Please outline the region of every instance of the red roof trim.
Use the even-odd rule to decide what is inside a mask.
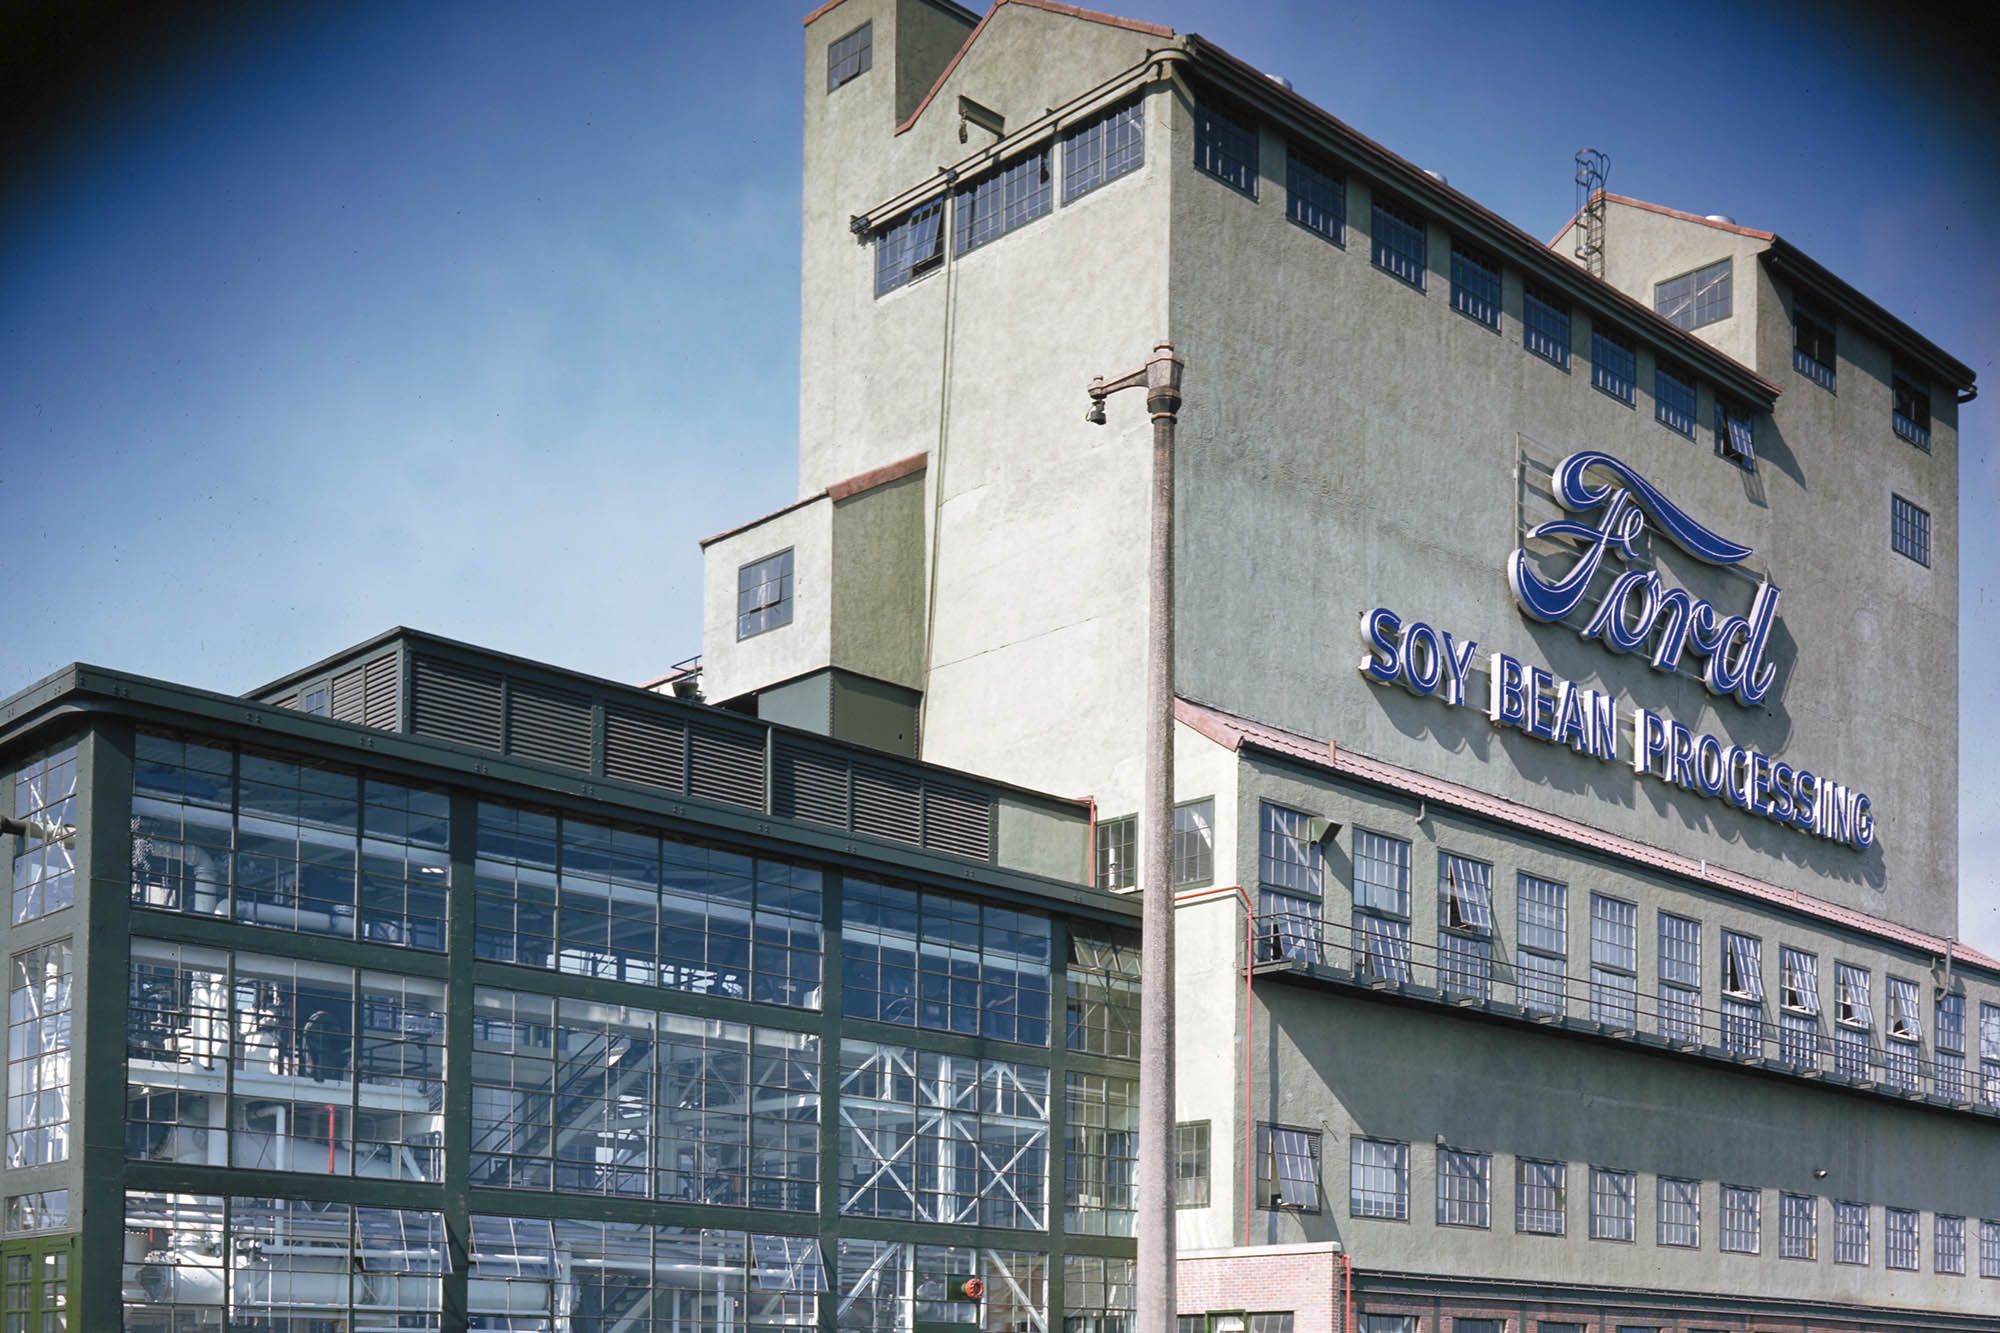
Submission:
[[[1051,0],[997,0],[975,26],[914,111],[893,133],[900,135],[914,126],[956,68],[966,52],[978,38],[988,22],[1007,4],[1017,4],[1055,14],[1169,39],[1175,35],[1171,28],[1118,17]]]
[[[1245,743],[1331,771],[1396,789],[1413,796],[1719,888],[1939,956],[1950,956],[2000,973],[2000,962],[1964,945],[1740,873],[1388,762],[1371,758],[1177,696],[1177,720],[1233,751]]]
[[[805,16],[802,22],[802,26],[809,26],[819,18],[840,5],[845,0],[825,0],[827,1]]]
[[[1741,226],[1736,224],[1717,222],[1707,217],[1617,194],[1606,192],[1604,196],[1607,201],[1698,224],[1714,229],[1768,242],[1776,239],[1775,233]]]
[[[832,499],[837,502],[924,470],[927,466],[928,454],[921,452],[831,485],[824,492]]]

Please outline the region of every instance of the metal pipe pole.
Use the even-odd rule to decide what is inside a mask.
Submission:
[[[1141,982],[1139,1126],[1136,1231],[1136,1333],[1174,1333],[1176,1323],[1175,1100],[1173,833],[1174,621],[1174,447],[1183,366],[1169,343],[1161,342],[1143,370],[1108,384],[1099,379],[1089,386],[1093,404],[1088,420],[1103,424],[1102,400],[1111,392],[1144,383],[1153,427],[1144,789],[1141,816],[1143,891]]]

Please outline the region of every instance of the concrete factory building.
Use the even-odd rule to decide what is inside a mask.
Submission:
[[[1111,402],[1108,430],[1083,423],[1088,379],[1122,374],[1165,339],[1188,363],[1176,458],[1179,1307],[1187,1331],[1359,1328],[1384,1333],[1989,1327],[2000,1302],[2000,964],[1957,945],[1957,413],[1974,391],[1968,368],[1774,233],[1609,195],[1587,157],[1575,222],[1546,245],[1201,38],[1040,0],[1004,0],[982,18],[932,0],[838,0],[806,20],[800,500],[706,543],[705,694],[756,715],[1094,803],[1096,884],[1131,889],[1141,786],[1149,444],[1137,402]]]

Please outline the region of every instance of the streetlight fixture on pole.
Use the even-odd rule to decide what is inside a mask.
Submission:
[[[1174,489],[1173,450],[1184,363],[1163,340],[1143,368],[1108,382],[1097,376],[1088,387],[1091,404],[1085,420],[1105,425],[1104,399],[1115,391],[1144,386],[1153,428],[1145,760],[1141,837],[1143,870],[1136,1294],[1137,1333],[1173,1333],[1176,1319],[1175,1268],[1174,1136],[1175,1132],[1173,830]]]

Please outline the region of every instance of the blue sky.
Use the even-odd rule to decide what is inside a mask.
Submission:
[[[13,612],[0,642],[0,694],[79,658],[236,692],[398,622],[626,680],[645,678],[699,649],[699,537],[790,501],[795,485],[801,3],[609,3],[563,6],[433,0],[423,5],[188,6],[72,4],[0,23],[0,565]],[[2000,329],[2000,112],[1977,64],[1993,33],[1946,22],[1910,38],[1856,4],[1403,3],[1390,6],[1143,0],[1119,12],[1203,34],[1539,236],[1552,237],[1573,207],[1572,154],[1587,143],[1610,153],[1612,190],[1777,231],[1973,366],[1989,396],[1963,410],[1961,450],[1961,875],[1968,939],[2000,953],[2000,775],[1985,704],[2000,645],[2000,382],[1993,374]]]

